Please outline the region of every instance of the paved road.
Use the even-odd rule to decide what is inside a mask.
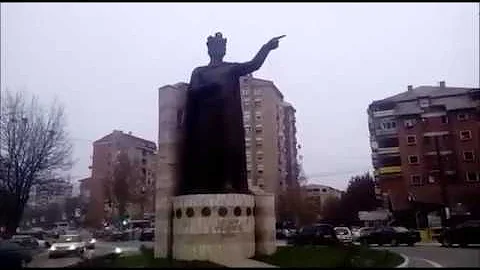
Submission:
[[[407,267],[473,267],[480,268],[480,246],[474,246],[466,248],[453,247],[449,248],[442,247],[438,244],[430,245],[432,244],[419,244],[413,247],[404,246],[394,247],[374,247],[381,249],[387,249],[404,255],[409,258],[409,263]]]
[[[88,250],[87,256],[100,256],[107,253],[113,252],[116,247],[121,248],[123,253],[131,253],[138,252],[141,245],[143,244],[147,246],[153,246],[153,242],[128,241],[124,242],[108,242],[98,241],[94,250]],[[47,249],[38,253],[34,258],[31,263],[29,263],[28,267],[45,267],[60,268],[69,266],[77,263],[81,261],[81,258],[74,256],[64,257],[49,259]]]

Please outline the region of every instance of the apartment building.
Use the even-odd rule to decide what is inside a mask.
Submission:
[[[403,211],[415,208],[417,204],[442,206],[445,202],[449,207],[464,203],[463,198],[480,195],[480,88],[447,87],[444,81],[436,86],[408,86],[407,91],[384,99],[372,102],[368,108],[368,118],[373,167],[375,168],[375,179],[377,184],[378,196],[394,211]]]
[[[297,183],[298,174],[296,133],[295,122],[295,110],[291,104],[284,102],[284,98],[282,94],[272,81],[256,78],[251,75],[240,77],[240,87],[242,103],[243,119],[245,130],[245,139],[247,166],[247,179],[250,186],[254,186],[275,194],[291,185]]]
[[[328,198],[333,197],[339,199],[340,199],[343,194],[343,192],[337,189],[328,186],[316,184],[309,184],[304,187],[306,193],[306,197],[309,198],[318,198],[319,201],[322,206]]]
[[[122,153],[126,153],[133,167],[139,170],[137,184],[131,191],[139,194],[143,194],[144,198],[140,203],[129,203],[127,206],[127,211],[130,216],[134,217],[146,212],[150,213],[154,212],[155,163],[156,143],[146,140],[118,130],[114,131],[93,143],[93,152],[91,170],[91,179],[85,182],[85,188],[89,189],[83,193],[88,195],[90,199],[86,217],[87,222],[93,225],[99,225],[106,219],[112,218],[116,209],[115,203],[106,197],[106,188],[111,187],[113,178],[113,173],[116,162],[118,162],[118,156]]]
[[[69,180],[63,179],[52,179],[46,183],[39,185],[35,185],[31,187],[28,201],[26,205],[32,209],[45,209],[48,205],[53,203],[57,203],[61,205],[65,204],[66,199],[72,197],[73,189],[73,184]]]

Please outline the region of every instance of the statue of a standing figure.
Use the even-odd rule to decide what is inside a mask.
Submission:
[[[253,72],[261,67],[270,51],[276,49],[282,36],[274,38],[265,44],[251,61],[243,63],[231,63],[223,62],[223,58],[226,52],[226,40],[221,33],[216,33],[214,37],[210,36],[207,41],[208,51],[211,60],[208,65],[195,68],[192,73],[187,96],[185,116],[185,139],[181,156],[180,177],[176,195],[218,193],[249,193],[246,170],[245,137],[239,83],[239,77]]]

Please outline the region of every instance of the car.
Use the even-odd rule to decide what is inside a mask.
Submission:
[[[40,247],[40,244],[37,239],[29,235],[13,235],[11,239],[12,242],[14,242],[27,249],[36,249]]]
[[[352,229],[352,241],[354,242],[358,242],[358,238],[361,236],[368,234],[374,231],[376,229],[373,227],[360,227],[362,228]]]
[[[335,245],[339,243],[339,241],[334,230],[334,227],[328,224],[313,224],[315,225],[306,226],[302,227],[297,233],[288,240],[289,244],[300,245]]]
[[[22,246],[17,243],[10,240],[0,240],[0,261],[3,269],[18,268],[24,268],[27,264],[31,262],[33,257],[30,250]]]
[[[439,234],[438,241],[443,245],[441,246],[450,247],[454,244],[458,244],[462,247],[466,247],[470,244],[480,244],[480,220],[472,220],[461,223],[452,228],[447,228]]]
[[[369,233],[359,236],[358,240],[362,245],[379,244],[377,245],[389,244],[392,246],[397,246],[400,244],[406,244],[412,246],[421,240],[419,232],[414,230],[409,230],[403,227],[381,227]]]
[[[142,229],[139,240],[142,241],[153,241],[155,232],[155,229],[153,228],[146,228]]]
[[[352,243],[353,239],[352,238],[352,233],[348,227],[335,227],[334,229],[337,237],[340,242],[345,243]]]
[[[76,234],[77,235],[60,235],[57,241],[51,245],[48,251],[49,258],[52,258],[65,255],[76,255],[82,258],[87,248],[87,244],[80,235]]]

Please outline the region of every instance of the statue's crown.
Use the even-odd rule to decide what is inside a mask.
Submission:
[[[223,38],[222,33],[218,32],[214,35],[216,36],[209,36],[207,40],[207,46],[215,46],[222,45],[224,46],[226,44],[227,40],[226,38]]]

